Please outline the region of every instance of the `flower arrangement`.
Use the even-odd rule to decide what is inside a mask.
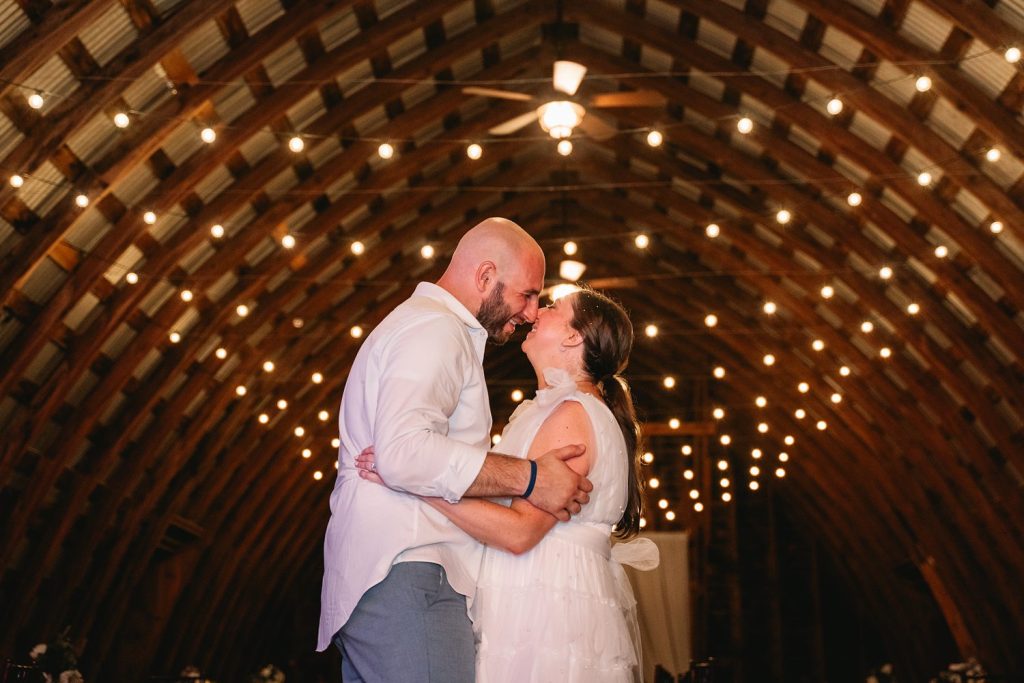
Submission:
[[[285,675],[283,671],[272,664],[269,664],[260,669],[260,671],[251,677],[251,683],[285,683]]]
[[[68,635],[70,631],[66,629],[50,642],[37,644],[29,653],[29,657],[39,669],[46,683],[84,683],[84,679],[78,668],[78,657]]]

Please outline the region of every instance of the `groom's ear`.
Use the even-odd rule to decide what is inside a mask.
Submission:
[[[485,293],[492,287],[497,284],[497,266],[493,261],[485,260],[478,265],[474,274],[475,278],[475,286],[480,293]]]

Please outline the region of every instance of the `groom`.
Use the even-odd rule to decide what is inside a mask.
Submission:
[[[474,642],[466,606],[474,591],[483,547],[418,498],[391,489],[458,502],[463,497],[523,497],[564,521],[588,501],[591,484],[562,462],[583,453],[580,445],[549,452],[534,462],[489,452],[491,418],[482,362],[486,342],[505,343],[519,324],[534,322],[545,271],[544,252],[532,237],[516,224],[503,218],[489,218],[469,230],[461,239],[444,274],[436,284],[420,283],[412,296],[390,313],[364,341],[349,373],[341,405],[339,472],[330,500],[331,518],[326,532],[318,651],[333,643],[341,650],[344,682],[474,681]],[[353,463],[356,455],[370,443],[375,446],[377,467],[390,488],[362,481]]]

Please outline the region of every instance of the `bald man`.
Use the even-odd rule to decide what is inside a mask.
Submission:
[[[582,453],[582,447],[566,447],[546,454],[534,462],[489,452],[491,419],[482,362],[486,341],[501,344],[509,339],[518,325],[535,321],[545,270],[544,252],[527,232],[507,219],[489,218],[469,230],[461,239],[446,270],[436,284],[420,283],[412,296],[391,312],[362,343],[347,380],[340,411],[339,473],[330,499],[331,515],[325,539],[318,651],[334,643],[342,653],[342,675],[345,682],[473,681],[474,643],[466,602],[474,593],[483,547],[416,496],[437,496],[455,503],[463,497],[526,497],[531,503],[565,521],[587,501],[591,484],[563,462]],[[388,488],[361,479],[354,458],[371,443],[376,448],[376,466]]]

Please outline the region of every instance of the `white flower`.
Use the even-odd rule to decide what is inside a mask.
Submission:
[[[46,653],[47,649],[47,645],[44,643],[39,643],[30,651],[29,655],[32,660],[37,660],[41,656]]]
[[[84,683],[84,679],[81,673],[77,670],[66,670],[60,674],[59,683]]]

